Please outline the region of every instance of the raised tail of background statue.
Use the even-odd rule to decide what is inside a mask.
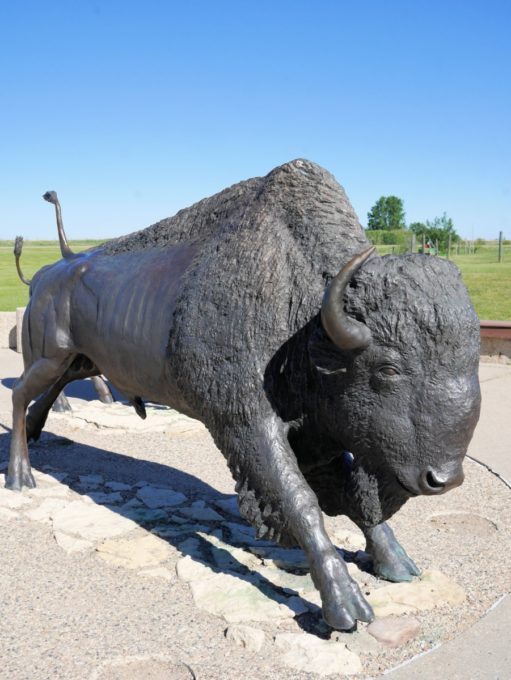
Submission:
[[[15,239],[14,250],[15,259],[17,271],[19,277],[22,282],[30,287],[31,280],[25,278],[21,269],[20,263],[20,259],[22,251],[23,245],[23,237],[18,235]]]
[[[64,258],[73,256],[74,254],[69,247],[62,223],[60,205],[55,191],[50,192],[46,192],[43,197],[49,202],[53,203],[56,207],[57,223],[61,253]],[[115,400],[112,393],[106,381],[100,376],[93,376],[92,381],[100,401],[105,404],[112,404]],[[25,285],[31,286],[31,279],[27,279],[23,274],[20,263],[24,240],[22,236],[16,236],[14,246],[14,253],[17,272],[20,279]],[[57,412],[67,412],[72,410],[71,406],[63,391],[62,391],[54,402],[52,409]]]
[[[51,203],[55,206],[57,226],[59,241],[62,257],[67,258],[74,256],[74,253],[70,249],[64,229],[63,224],[60,204],[57,195],[56,191],[48,191],[43,195],[43,199]]]

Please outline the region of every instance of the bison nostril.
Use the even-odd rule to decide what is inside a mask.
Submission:
[[[440,472],[428,467],[419,474],[418,484],[421,493],[428,495],[436,495],[444,493],[453,488],[460,485],[464,479],[464,475],[461,466],[454,469],[448,469]]]
[[[434,472],[430,470],[426,475],[426,482],[429,487],[433,489],[440,489],[445,487],[446,483],[441,479],[436,476]]]

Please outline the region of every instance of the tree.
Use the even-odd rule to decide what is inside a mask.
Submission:
[[[409,225],[409,229],[413,232],[420,238],[424,235],[425,240],[434,243],[438,240],[439,248],[446,249],[448,245],[449,235],[451,238],[451,243],[455,243],[461,239],[455,230],[452,219],[444,213],[441,217],[436,217],[431,221],[427,220],[425,223],[419,222],[415,222]]]
[[[403,201],[399,198],[395,196],[381,196],[368,214],[368,230],[397,230],[406,228],[405,219],[405,214],[403,206]]]

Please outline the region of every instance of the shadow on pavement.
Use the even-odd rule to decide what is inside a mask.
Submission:
[[[98,399],[98,395],[90,378],[85,380],[78,380],[67,385],[63,391],[66,396],[72,398],[77,398],[89,401],[96,400]],[[0,382],[6,388],[11,389],[19,377],[7,377],[1,379]],[[106,381],[116,401],[124,401],[125,399],[121,393],[108,381]]]
[[[31,467],[47,474],[64,472],[68,477],[61,483],[84,497],[93,491],[80,488],[79,475],[100,474],[106,479],[133,485],[142,480],[152,485],[165,487],[184,493],[190,501],[201,499],[207,501],[232,499],[232,495],[222,493],[195,476],[181,470],[155,462],[137,459],[121,453],[109,451],[85,444],[78,443],[45,430],[39,441],[30,443]],[[290,596],[299,594],[277,586],[260,574],[254,578],[254,573],[229,553],[213,545],[196,531],[191,530],[175,537],[159,536],[164,540],[179,550],[183,556],[189,555],[192,559],[205,562],[212,572],[230,574],[256,587],[268,597],[279,603],[285,602]],[[240,517],[214,507],[223,517],[223,521],[217,521],[210,527],[223,542],[233,547],[248,549],[254,540],[243,541],[238,535],[234,540],[226,523],[248,524]],[[295,620],[303,630],[323,638],[329,638],[331,630],[322,620],[319,607],[316,611],[299,614]],[[123,514],[122,507],[108,504],[108,510],[128,517],[149,533],[156,524],[163,525],[165,520],[140,521]],[[10,433],[0,435],[0,463],[8,461]],[[209,554],[210,559],[201,560],[195,551],[188,550],[187,541],[194,537],[204,554]],[[346,561],[356,561],[356,554],[338,549]],[[259,546],[278,547],[274,542],[256,541]],[[295,573],[304,573],[303,568]],[[218,566],[227,563],[228,567]]]

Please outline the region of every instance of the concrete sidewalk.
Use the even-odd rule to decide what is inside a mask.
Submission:
[[[511,598],[508,596],[463,635],[389,673],[395,680],[408,680],[412,678],[431,680],[441,678],[465,680],[502,680],[511,677],[511,636],[509,630],[511,619]],[[487,466],[504,479],[511,480],[511,459],[510,453],[511,431],[511,367],[492,364],[481,364],[480,375],[483,398],[481,418],[469,450],[469,455]],[[0,411],[10,411],[11,388],[13,381],[22,371],[22,357],[11,350],[0,350]],[[93,398],[93,389],[85,383],[75,388],[71,400]]]
[[[509,595],[465,634],[399,669],[388,674],[395,680],[408,680],[413,677],[423,680],[437,680],[442,677],[451,680],[504,680],[511,677],[511,599]],[[481,417],[469,449],[469,455],[486,465],[505,480],[511,480],[511,367],[497,364],[480,364],[480,375],[482,399]]]

